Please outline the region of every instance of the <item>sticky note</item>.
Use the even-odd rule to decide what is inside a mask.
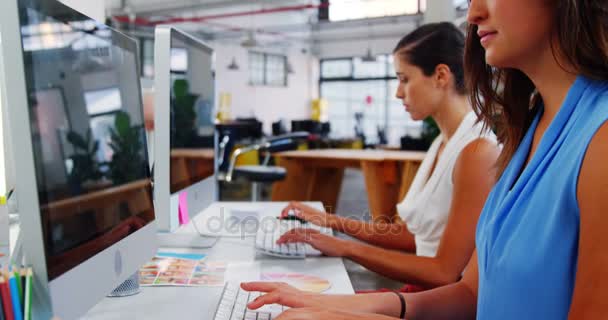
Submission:
[[[179,214],[178,212],[179,224],[181,225],[189,223],[188,203],[187,199],[188,197],[188,193],[186,192],[181,192],[179,195],[179,210],[178,208]]]

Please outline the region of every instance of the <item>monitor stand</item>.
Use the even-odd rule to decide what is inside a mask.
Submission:
[[[216,237],[208,237],[197,234],[189,233],[180,233],[158,232],[157,237],[159,247],[174,248],[194,248],[201,249],[210,248],[214,246],[220,238]]]

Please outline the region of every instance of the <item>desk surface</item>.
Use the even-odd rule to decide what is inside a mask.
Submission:
[[[105,298],[86,315],[84,319],[104,320],[111,319],[196,319],[212,320],[213,316],[223,288],[219,287],[144,287],[138,295],[124,298]],[[343,294],[350,294],[354,292],[342,259],[323,257],[298,260],[279,259],[257,254],[254,248],[254,238],[250,237],[242,238],[221,238],[214,248],[201,250],[171,249],[166,251],[206,253],[208,261],[224,261],[240,266],[251,273],[252,269],[257,268],[262,272],[274,271],[304,273],[325,278],[331,281],[332,286],[326,293]],[[249,206],[260,210],[260,217],[276,217],[287,203],[256,203]],[[247,203],[233,203],[225,202],[212,205],[195,218],[195,222],[203,221],[202,217],[209,215],[220,215],[219,208],[243,207]],[[177,233],[190,233],[195,232],[193,226],[189,224],[179,229]],[[315,207],[321,208],[321,203],[313,203]],[[229,278],[235,276],[226,274]],[[247,278],[248,274],[241,277]]]
[[[214,150],[212,149],[172,149],[171,152],[171,157],[180,158],[186,158],[205,159],[209,159],[213,160],[214,158]]]
[[[292,151],[277,153],[277,156],[285,158],[333,159],[344,160],[380,161],[422,161],[427,153],[423,152],[401,151],[379,150],[367,150],[345,149],[321,149],[317,150],[310,150]]]

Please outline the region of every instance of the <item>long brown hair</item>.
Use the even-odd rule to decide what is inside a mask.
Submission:
[[[516,69],[502,69],[489,66],[485,61],[485,52],[480,42],[476,25],[469,25],[465,54],[465,73],[474,110],[487,125],[496,129],[499,141],[503,143],[503,149],[498,161],[498,173],[502,173],[517,149],[526,132],[529,128],[537,110],[531,107],[535,85],[524,73]],[[608,80],[608,0],[555,0],[554,22],[555,40],[552,44],[553,57],[559,57],[575,70],[566,70],[592,79],[604,81]]]

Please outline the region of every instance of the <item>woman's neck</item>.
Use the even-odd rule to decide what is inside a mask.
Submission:
[[[446,143],[455,133],[464,118],[472,109],[466,96],[454,96],[447,99],[447,100],[432,117],[436,122],[443,136],[443,142]]]
[[[575,70],[569,65],[562,62],[558,62],[549,45],[540,55],[536,55],[535,59],[530,59],[528,65],[520,68],[533,82],[542,98],[544,106],[543,121],[551,122],[559,111],[571,87],[576,80],[577,74],[565,70]]]

